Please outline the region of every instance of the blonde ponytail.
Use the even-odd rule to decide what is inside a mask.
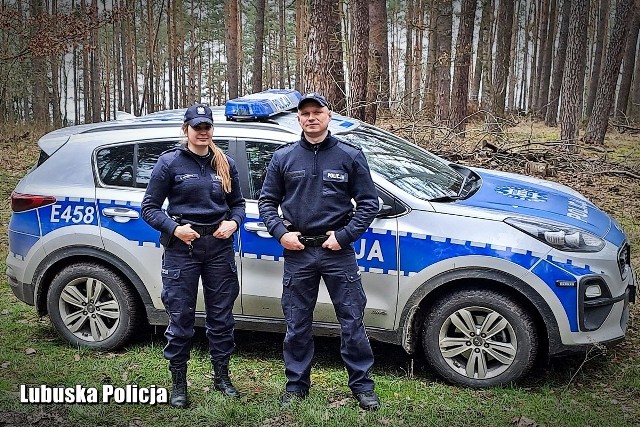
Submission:
[[[231,187],[230,166],[227,158],[223,151],[212,142],[209,145],[213,153],[213,157],[211,161],[212,166],[220,177],[221,178],[223,191],[226,193],[231,193]]]

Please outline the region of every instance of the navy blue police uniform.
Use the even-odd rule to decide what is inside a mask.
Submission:
[[[306,395],[310,386],[310,372],[314,349],[312,333],[313,310],[317,300],[320,278],[324,280],[335,309],[341,328],[341,355],[349,375],[349,386],[354,394],[372,391],[375,384],[368,374],[374,359],[363,321],[366,299],[352,243],[366,231],[378,212],[377,192],[370,175],[368,164],[361,150],[336,138],[330,134],[319,144],[312,144],[306,140],[303,132],[301,140],[276,150],[269,165],[259,200],[260,213],[271,235],[279,241],[287,231],[299,231],[303,236],[300,240],[305,246],[304,250],[284,250],[284,263],[282,309],[288,325],[283,347],[287,381],[286,391]],[[320,246],[331,229],[342,249],[335,251]],[[357,204],[353,212],[352,198]],[[282,219],[279,215],[278,206],[282,211]]]
[[[222,220],[232,220],[241,225],[245,215],[245,201],[240,191],[238,173],[233,159],[228,158],[232,183],[231,193],[224,193],[221,180],[211,164],[211,149],[208,156],[198,156],[185,147],[178,147],[161,154],[154,168],[141,207],[143,219],[160,232],[164,250],[161,273],[163,285],[161,298],[169,317],[169,324],[165,333],[167,344],[163,352],[171,367],[184,367],[189,359],[192,338],[194,334],[195,312],[199,279],[202,278],[206,312],[205,325],[212,365],[227,364],[234,349],[234,320],[232,309],[239,292],[239,287],[232,236],[224,240],[211,236]],[[173,235],[177,226],[188,223],[201,236],[188,245]],[[166,198],[168,202],[166,213],[161,209]]]

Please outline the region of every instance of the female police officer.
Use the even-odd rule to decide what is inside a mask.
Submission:
[[[316,93],[308,93],[298,103],[298,119],[303,131],[300,141],[286,145],[275,152],[269,165],[259,201],[259,210],[269,231],[284,247],[284,268],[282,305],[287,324],[287,330],[283,346],[287,381],[281,404],[289,405],[293,399],[306,397],[309,392],[311,364],[314,351],[312,332],[313,310],[317,300],[320,277],[324,280],[341,326],[341,354],[349,375],[349,386],[362,409],[377,410],[380,406],[369,371],[373,363],[373,355],[363,322],[366,301],[352,243],[366,231],[378,212],[378,197],[365,157],[359,148],[350,145],[332,136],[328,129],[332,114],[324,97]],[[278,215],[279,206],[288,225]],[[355,215],[351,202],[352,198],[356,203]]]
[[[142,204],[142,215],[145,221],[161,232],[161,242],[165,248],[161,273],[163,284],[161,298],[170,319],[165,334],[167,341],[163,356],[169,361],[173,384],[171,405],[182,408],[188,406],[186,373],[194,330],[195,310],[199,279],[202,279],[206,312],[206,335],[208,339],[210,356],[214,371],[214,387],[227,396],[236,397],[240,394],[230,381],[228,370],[230,356],[235,346],[233,333],[234,323],[232,308],[239,291],[239,286],[234,256],[233,235],[243,221],[245,213],[245,202],[239,187],[238,173],[233,160],[228,157],[212,142],[213,122],[211,109],[204,105],[193,105],[186,110],[182,130],[187,139],[186,145],[167,151],[160,156],[153,170]],[[162,209],[164,199],[168,199],[167,214]]]

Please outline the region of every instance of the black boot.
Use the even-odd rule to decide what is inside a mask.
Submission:
[[[213,384],[215,389],[220,391],[223,394],[228,397],[238,398],[240,395],[238,391],[234,386],[231,381],[229,377],[229,368],[228,363],[220,363],[218,364],[213,364],[214,371],[214,375]]]
[[[187,385],[187,366],[182,366],[180,367],[169,367],[172,375],[172,384],[173,386],[171,396],[170,403],[173,407],[180,408],[185,408],[188,406]]]

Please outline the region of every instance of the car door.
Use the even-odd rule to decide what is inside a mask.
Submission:
[[[278,142],[261,140],[238,140],[239,159],[244,147],[243,165],[248,178],[244,193],[247,200],[247,217],[240,231],[241,249],[242,304],[244,315],[262,318],[283,318],[280,300],[282,292],[283,254],[282,246],[270,236],[259,214],[257,202],[269,162],[274,151],[283,144]],[[394,328],[398,285],[397,264],[397,222],[395,218],[377,218],[366,233],[354,245],[368,302],[364,317],[367,326],[388,329]],[[322,282],[314,315],[314,322],[337,323],[334,309],[326,288]]]
[[[95,161],[98,182],[96,193],[101,234],[105,249],[117,256],[135,271],[145,285],[154,306],[160,309],[164,308],[159,297],[162,286],[160,273],[162,256],[162,249],[159,244],[159,232],[149,226],[141,217],[141,203],[154,166],[161,153],[183,142],[180,138],[145,141],[133,141],[121,144],[105,146],[96,150]],[[217,138],[215,143],[227,153],[231,139]],[[202,288],[200,285],[196,310],[204,313]],[[234,306],[234,312],[241,313],[239,298]],[[236,255],[240,246],[236,238]]]

